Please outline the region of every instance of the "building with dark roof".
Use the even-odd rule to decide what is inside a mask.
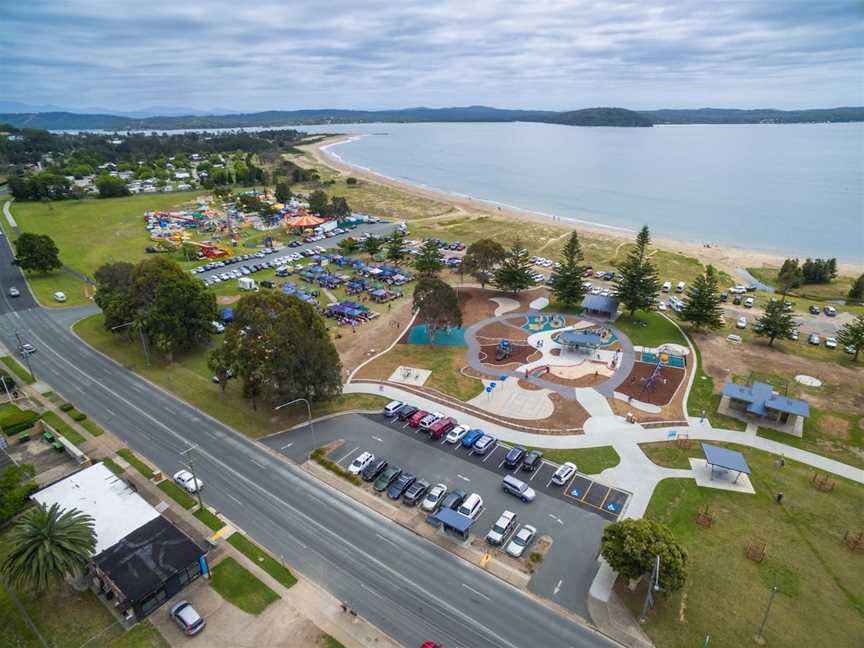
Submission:
[[[803,433],[803,420],[809,416],[809,406],[806,401],[778,394],[769,383],[755,382],[751,385],[728,383],[724,386],[719,411],[748,422],[755,420],[760,424],[801,437]]]
[[[582,306],[586,314],[592,315],[609,319],[613,319],[617,316],[620,300],[616,297],[588,294],[583,298]]]
[[[603,340],[601,336],[591,331],[583,330],[565,330],[558,335],[556,341],[564,347],[568,351],[574,352],[593,351],[602,346]]]

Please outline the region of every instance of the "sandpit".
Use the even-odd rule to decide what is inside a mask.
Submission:
[[[795,378],[796,382],[809,387],[822,387],[822,382],[820,379],[807,375],[800,374],[802,375],[796,375]]]

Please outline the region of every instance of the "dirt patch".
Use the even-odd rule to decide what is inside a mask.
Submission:
[[[833,438],[845,440],[849,440],[849,422],[839,417],[828,415],[824,415],[819,420],[819,426],[822,432],[826,435]]]
[[[521,378],[518,382],[518,385],[523,389],[529,391],[538,391],[542,389],[541,387]]]
[[[497,345],[485,345],[481,347],[481,353],[485,354],[485,358],[482,356],[484,364],[496,366],[503,366],[512,364],[521,365],[528,363],[530,357],[537,354],[536,350],[532,347],[528,345],[511,345],[511,353],[509,357],[500,361],[496,360]]]
[[[496,291],[483,290],[479,288],[458,288],[457,293],[462,314],[463,326],[467,327],[477,322],[493,317],[498,304],[491,301],[490,297],[503,296]]]
[[[477,333],[477,338],[488,338],[490,342],[493,340],[507,339],[513,341],[524,341],[528,339],[529,334],[526,330],[519,328],[515,328],[501,322],[494,322],[481,328]],[[520,321],[514,319],[510,322],[516,325]]]
[[[239,301],[241,297],[240,295],[230,295],[228,296],[217,296],[216,300],[218,305],[226,305],[235,303]]]
[[[618,387],[617,391],[638,400],[660,406],[669,404],[685,376],[685,370],[671,367],[664,367],[654,382],[653,388],[647,386],[647,382],[655,368],[655,365],[639,362],[635,362],[632,370],[625,382]]]
[[[406,327],[411,318],[412,313],[410,301],[406,299],[392,304],[391,310],[381,309],[381,313],[378,318],[359,327],[354,332],[348,327],[343,327],[334,331],[334,342],[346,373],[356,368],[359,364],[373,355],[387,348],[397,336],[403,337],[407,334]]]
[[[557,356],[556,357],[561,355],[561,349],[559,348],[555,348],[550,351],[550,355],[555,356]]]

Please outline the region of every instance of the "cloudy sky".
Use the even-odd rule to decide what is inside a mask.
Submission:
[[[482,104],[502,107],[560,109],[613,105],[637,109],[668,107],[820,107],[864,104],[864,3],[860,0],[635,0],[532,0],[528,2],[466,0],[253,0],[0,0],[0,94],[4,100],[78,108],[142,109],[150,106],[242,110],[313,108],[383,108]]]

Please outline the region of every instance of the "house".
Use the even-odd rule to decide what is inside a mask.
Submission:
[[[191,176],[189,172],[183,171],[178,171],[174,173],[174,178],[178,180],[180,180],[189,179]]]
[[[32,495],[33,499],[48,507],[56,503],[63,509],[75,508],[92,517],[96,536],[96,547],[89,566],[90,585],[93,592],[106,597],[128,621],[141,620],[208,570],[205,550],[148,503],[126,482],[101,463],[97,463],[52,484]]]
[[[809,415],[809,406],[806,401],[778,394],[769,383],[755,382],[751,385],[728,383],[724,386],[718,412],[732,416],[746,422],[756,422],[760,425],[801,437],[803,433],[803,422]]]

